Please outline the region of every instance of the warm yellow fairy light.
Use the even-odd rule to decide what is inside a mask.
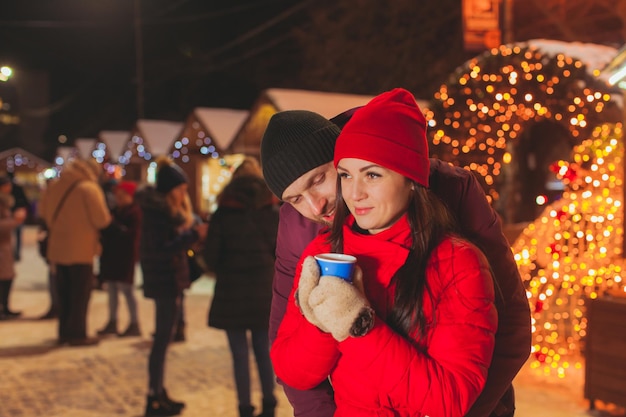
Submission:
[[[577,170],[561,200],[546,207],[543,215],[526,229],[512,247],[522,276],[527,286],[527,294],[533,315],[533,359],[530,366],[563,379],[571,368],[580,369],[581,365],[576,358],[580,356],[580,343],[587,333],[585,300],[597,298],[607,290],[626,291],[621,274],[623,261],[621,251],[623,213],[621,209],[622,188],[614,186],[615,182],[623,185],[622,147],[620,141],[615,139],[615,135],[621,132],[621,125],[611,127],[603,126],[594,130],[592,140],[586,140],[574,149],[572,160],[591,162],[585,170],[581,166],[572,167],[566,162],[559,163],[559,175],[564,176],[572,169]]]

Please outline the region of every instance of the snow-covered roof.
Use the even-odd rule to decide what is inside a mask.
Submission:
[[[319,114],[327,118],[331,118],[349,109],[367,104],[374,96],[337,93],[317,91],[272,88],[266,90],[266,94],[279,111],[294,110],[308,110]]]
[[[10,157],[14,157],[14,160],[21,159],[23,163],[20,165],[29,165],[32,163],[42,166],[47,167],[51,166],[51,163],[41,158],[22,148],[18,147],[14,147],[1,152],[0,153],[0,161]]]
[[[159,156],[168,154],[173,143],[181,131],[184,125],[182,122],[176,122],[160,120],[153,120],[141,119],[136,122],[136,127],[140,134],[149,152],[154,156]]]
[[[131,135],[129,131],[101,131],[99,134],[99,139],[104,143],[105,143],[110,157],[114,160],[117,161],[121,154]]]
[[[74,146],[78,152],[78,156],[82,159],[88,159],[91,157],[92,153],[95,148],[98,139],[92,138],[77,138],[74,142]]]
[[[194,114],[208,132],[210,132],[212,141],[223,151],[229,147],[243,123],[249,115],[249,111],[245,110],[241,110],[217,108],[198,107],[194,109]]]
[[[588,72],[593,76],[595,70],[603,70],[614,58],[618,52],[616,48],[604,45],[591,43],[571,42],[543,39],[534,39],[526,42],[529,46],[534,47],[545,54],[554,56],[561,54],[577,59],[584,63],[587,67]]]
[[[58,146],[56,150],[56,156],[62,158],[64,162],[66,162],[75,154],[77,150],[75,147],[69,146]]]
[[[278,111],[293,110],[308,110],[319,114],[329,119],[349,109],[367,104],[374,96],[315,91],[294,89],[286,89],[272,88],[266,90],[266,95],[273,103],[277,107]],[[421,109],[428,108],[428,100],[416,99],[417,102]]]

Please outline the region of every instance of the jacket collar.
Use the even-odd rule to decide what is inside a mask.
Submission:
[[[355,230],[355,218],[350,214],[344,226],[344,253],[349,254],[356,254],[359,264],[363,269],[367,281],[375,280],[384,287],[388,287],[395,273],[405,263],[408,256],[411,244],[411,234],[407,216],[405,215],[388,229],[376,234],[364,234]]]

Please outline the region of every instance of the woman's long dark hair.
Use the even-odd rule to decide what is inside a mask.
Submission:
[[[407,215],[413,239],[412,246],[404,266],[398,270],[393,279],[396,284],[395,300],[393,308],[386,322],[398,333],[410,339],[416,335],[420,338],[424,333],[426,324],[423,309],[423,301],[425,294],[429,294],[425,275],[426,267],[432,251],[442,240],[446,236],[455,232],[455,223],[453,217],[441,200],[420,184],[413,183],[414,189],[411,193]],[[343,226],[349,211],[341,194],[340,178],[338,178],[337,187],[336,213],[329,238],[329,242],[333,252],[343,252]]]

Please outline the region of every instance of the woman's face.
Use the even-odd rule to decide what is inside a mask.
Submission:
[[[133,197],[126,192],[121,189],[115,187],[114,191],[114,195],[116,204],[120,207],[124,207],[130,205],[133,201]]]
[[[407,210],[412,187],[412,183],[405,177],[398,173],[368,161],[352,158],[345,158],[340,160],[336,169],[340,178],[342,196],[348,208],[355,218],[358,225],[373,234],[378,233],[391,227]]]

